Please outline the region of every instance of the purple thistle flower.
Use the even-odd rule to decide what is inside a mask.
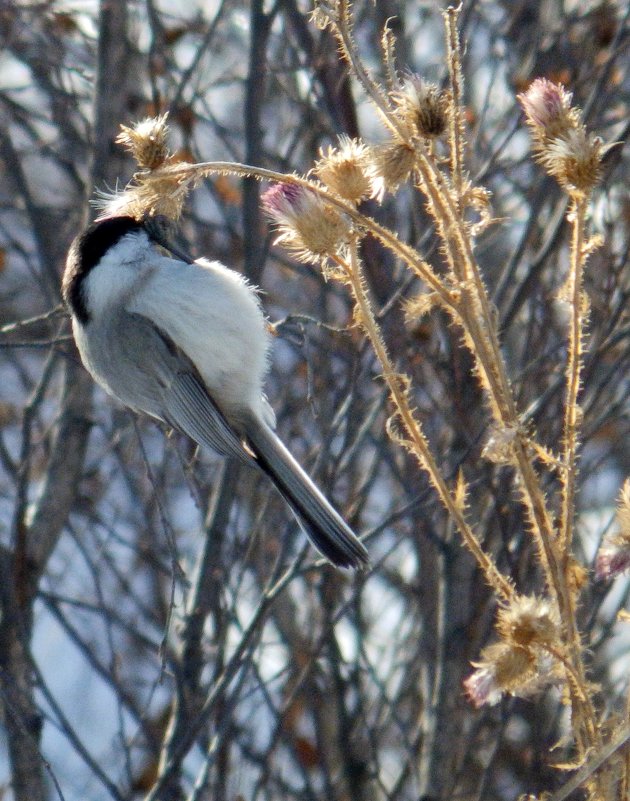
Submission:
[[[280,183],[271,187],[263,193],[261,200],[264,211],[278,227],[279,235],[276,241],[301,261],[314,263],[318,263],[337,252],[348,240],[351,230],[347,219],[315,192],[299,184],[287,183]]]
[[[597,555],[595,563],[595,577],[599,580],[610,580],[627,571],[630,567],[630,547],[625,547],[612,544],[607,544],[600,549]]]
[[[545,129],[566,118],[571,108],[572,94],[568,92],[560,85],[552,82],[545,78],[535,79],[525,93],[520,94],[518,98],[531,124]]]

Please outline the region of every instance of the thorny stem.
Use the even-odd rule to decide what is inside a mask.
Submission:
[[[501,425],[520,431],[520,420],[499,343],[495,320],[488,295],[473,251],[469,228],[463,216],[464,200],[462,113],[462,85],[459,58],[460,47],[456,28],[457,10],[450,7],[445,14],[448,40],[452,101],[450,120],[451,170],[453,185],[437,166],[422,142],[416,142],[417,163],[422,180],[420,188],[427,196],[431,213],[437,225],[453,277],[459,284],[461,295],[455,309],[471,345],[495,417]],[[549,587],[554,593],[564,625],[570,649],[572,668],[578,679],[578,687],[570,682],[575,731],[579,749],[583,753],[586,745],[582,737],[582,730],[591,744],[600,737],[596,728],[593,736],[594,711],[588,694],[583,691],[586,685],[579,633],[576,626],[574,605],[566,571],[569,560],[569,552],[558,548],[554,529],[540,481],[532,463],[526,440],[520,435],[515,441],[514,453],[525,505],[527,509]],[[405,139],[404,132],[392,111],[374,98],[374,86],[361,67],[348,25],[344,19],[344,26],[337,29],[338,37],[358,77],[381,111],[389,127]],[[571,430],[577,439],[576,421],[572,421]],[[564,493],[573,505],[573,482],[570,496]],[[568,533],[572,521],[565,517]],[[562,544],[568,546],[568,534]]]
[[[421,465],[426,471],[443,504],[458,527],[465,542],[484,573],[488,582],[506,601],[513,597],[513,588],[508,580],[501,574],[491,558],[485,553],[475,534],[465,519],[463,512],[454,499],[439,470],[419,422],[415,417],[410,405],[405,385],[392,363],[378,325],[374,316],[358,254],[356,241],[350,245],[350,258],[349,262],[335,256],[334,260],[343,270],[349,283],[356,305],[357,317],[373,347],[380,364],[398,415],[410,440],[411,449]]]
[[[465,331],[472,341],[471,351],[477,363],[496,418],[504,426],[520,431],[520,419],[508,378],[488,295],[473,250],[466,223],[454,202],[445,177],[424,153],[420,151],[418,161],[422,179],[421,187],[429,199],[429,208],[436,223],[451,270],[462,288],[462,300],[457,308]],[[565,629],[574,671],[581,681],[581,691],[570,681],[576,740],[582,753],[587,744],[599,743],[599,732],[592,724],[595,714],[589,696],[582,690],[586,685],[580,638],[575,619],[575,610],[567,572],[569,564],[569,536],[564,550],[557,541],[539,478],[533,466],[526,441],[520,436],[515,439],[514,450],[516,466],[520,476],[522,496],[529,514],[548,586],[554,593]],[[575,475],[571,479],[571,503],[573,499]],[[573,424],[574,446],[577,440],[577,428]],[[567,472],[573,472],[575,453]],[[579,245],[581,254],[584,245],[580,237]],[[577,374],[576,392],[580,384]],[[585,743],[581,731],[587,735]]]
[[[451,122],[451,170],[454,187],[450,187],[446,178],[421,146],[417,148],[419,166],[422,179],[421,189],[429,198],[429,209],[437,225],[454,278],[460,282],[463,297],[457,309],[465,331],[472,341],[471,350],[481,371],[495,417],[504,426],[520,431],[520,421],[499,343],[494,316],[482,276],[475,258],[469,233],[463,214],[463,192],[461,120],[461,74],[459,66],[460,47],[456,27],[456,11],[450,7],[445,15],[447,26],[452,99]],[[533,467],[526,443],[520,435],[515,442],[514,454],[521,481],[523,499],[527,507],[549,587],[554,591],[562,618],[565,624],[575,670],[585,687],[584,669],[581,657],[580,640],[575,621],[574,606],[566,574],[557,555],[564,554],[563,563],[568,564],[568,552],[557,550],[552,522],[545,501],[540,481]],[[589,730],[588,721],[593,719],[594,712],[587,694],[572,691],[577,721],[581,718]],[[470,289],[475,293],[467,303]]]
[[[348,3],[344,0],[334,4],[337,8],[326,2],[320,2],[320,7],[328,16],[333,25],[343,55],[350,65],[354,73],[368,94],[375,106],[381,110],[387,122],[390,117],[390,106],[387,95],[382,92],[381,88],[371,77],[357,54],[348,20],[350,12]]]
[[[584,722],[587,729],[589,743],[601,745],[601,741],[598,735],[596,717],[593,709],[586,692],[586,685],[583,674],[579,669],[581,666],[581,662],[576,666],[573,660],[566,657],[561,650],[550,645],[546,645],[545,650],[554,657],[562,664],[568,675],[568,683],[575,698],[579,699],[584,711]]]
[[[457,309],[464,329],[471,341],[471,350],[480,371],[494,417],[503,426],[520,430],[520,422],[499,344],[491,306],[473,251],[465,223],[454,204],[445,177],[423,152],[418,152],[418,161],[422,177],[422,189],[430,200],[429,208],[437,226],[451,271],[461,287],[462,297]],[[553,545],[553,527],[543,500],[543,494],[524,442],[517,438],[515,445],[515,454],[522,481],[524,496],[530,515],[549,584],[554,587],[559,595],[562,584]]]
[[[549,798],[548,801],[564,801],[577,789],[581,786],[608,760],[627,744],[630,739],[630,725],[621,730],[612,738],[610,742],[603,747],[564,785]],[[621,791],[617,798],[626,800],[627,795],[621,787]]]
[[[563,553],[568,554],[571,544],[571,534],[574,515],[575,488],[577,473],[577,448],[581,414],[577,401],[581,380],[582,354],[582,340],[585,312],[582,295],[583,273],[585,260],[584,247],[584,229],[588,198],[580,197],[574,200],[569,216],[573,223],[570,264],[566,287],[567,300],[569,304],[570,312],[566,375],[567,379],[563,434],[562,505],[560,531],[560,541]]]
[[[418,161],[423,179],[421,187],[429,199],[429,207],[440,234],[451,271],[462,287],[462,297],[457,310],[465,331],[471,340],[471,350],[484,379],[482,383],[488,392],[494,415],[503,426],[520,430],[520,421],[507,373],[489,300],[473,250],[465,222],[453,201],[444,176],[424,153],[420,151]],[[579,633],[576,626],[574,605],[569,586],[569,578],[560,560],[553,527],[545,501],[545,497],[525,442],[521,437],[517,437],[514,446],[516,466],[520,475],[523,500],[529,513],[533,531],[549,587],[554,593],[565,628],[574,671],[582,684],[569,683],[573,705],[576,738],[581,751],[586,745],[580,732],[583,728],[587,735],[587,742],[593,743],[592,736],[598,737],[597,728],[592,725],[595,715],[589,696],[583,689],[586,685]],[[568,566],[568,553],[562,561]]]
[[[180,178],[192,183],[212,174],[232,174],[289,184],[299,185],[316,194],[351,219],[355,224],[358,230],[368,232],[380,241],[411,268],[440,298],[445,307],[457,316],[457,308],[455,295],[424,259],[419,256],[418,252],[399,239],[395,233],[372,218],[361,213],[354,206],[329,192],[321,185],[297,175],[281,173],[271,170],[233,162],[201,162],[194,164],[178,163],[156,171],[152,174],[140,174],[140,180],[148,182],[166,177],[171,179]]]
[[[460,282],[460,287],[465,296],[472,282],[476,290],[476,300],[480,307],[480,315],[466,300],[457,304],[445,303],[459,319],[474,345],[471,349],[484,376],[494,416],[502,425],[520,430],[520,422],[505,368],[489,299],[473,252],[467,227],[453,200],[455,194],[457,206],[462,206],[463,177],[462,173],[461,104],[461,76],[458,54],[460,50],[456,27],[457,11],[451,7],[446,13],[449,42],[453,103],[452,117],[457,117],[457,121],[451,123],[451,135],[457,154],[452,155],[455,182],[461,194],[456,194],[446,178],[429,157],[423,144],[416,142],[416,151],[423,184],[421,188],[428,196],[432,215],[438,227],[452,273]],[[525,443],[517,438],[515,454],[524,489],[524,497],[544,564],[548,584],[556,589],[560,607],[567,608],[565,594],[561,589],[564,584],[559,575],[557,561],[552,545],[554,531],[537,475],[533,469]],[[353,66],[361,66],[359,58],[355,51],[351,34],[346,23],[343,28],[337,28],[338,37]],[[377,102],[389,127],[404,139],[404,129],[389,108]],[[372,82],[363,83],[365,71],[357,68],[356,74],[372,98]],[[430,282],[431,286],[444,301],[443,294]],[[391,246],[393,242],[382,239],[385,245]]]
[[[584,243],[585,218],[588,204],[588,196],[581,196],[574,199],[569,218],[573,223],[570,263],[566,289],[570,308],[570,316],[566,376],[567,380],[563,432],[563,467],[560,472],[562,487],[559,546],[563,564],[563,586],[567,588],[569,580],[570,557],[574,512],[577,471],[577,451],[581,414],[577,401],[581,380],[583,330],[585,314],[585,308],[582,296],[583,270],[585,262]],[[572,660],[580,680],[585,684],[585,674],[581,653],[581,640],[575,621],[575,609],[572,594],[567,591],[567,602],[571,605],[564,617],[571,650]],[[583,705],[587,718],[595,714],[587,696]],[[596,727],[590,739],[590,744],[602,745],[599,732]]]
[[[461,199],[463,186],[464,141],[462,112],[463,106],[462,78],[461,69],[459,40],[457,30],[457,19],[461,5],[457,8],[450,6],[444,14],[447,30],[448,64],[451,88],[452,112],[449,117],[450,156],[451,162],[450,168],[457,199]]]

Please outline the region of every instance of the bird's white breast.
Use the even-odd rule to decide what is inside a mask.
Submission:
[[[193,362],[214,398],[226,412],[232,409],[247,408],[269,417],[262,397],[269,339],[266,322],[256,293],[240,275],[217,262],[200,260],[192,264],[163,256],[150,246],[145,232],[124,237],[85,278],[91,314],[95,322],[110,312],[114,304],[123,304],[128,311],[144,315],[173,340]]]

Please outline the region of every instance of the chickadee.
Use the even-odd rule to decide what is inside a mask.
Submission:
[[[215,451],[257,466],[270,477],[316,548],[336,566],[357,568],[369,565],[367,550],[306,474],[274,432],[275,419],[262,390],[268,362],[269,334],[257,294],[240,275],[219,263],[200,259],[193,261],[168,244],[158,218],[139,221],[129,216],[110,216],[90,225],[71,245],[62,282],[63,296],[71,314],[75,339],[84,364],[97,383],[131,409],[150,415]]]

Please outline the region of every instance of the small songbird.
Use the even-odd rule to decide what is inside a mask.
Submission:
[[[368,552],[285,447],[274,430],[274,415],[264,396],[263,385],[268,365],[269,333],[256,291],[237,273],[215,261],[192,260],[172,247],[159,218],[109,215],[92,224],[74,240],[68,254],[62,287],[64,300],[72,316],[73,332],[83,363],[97,383],[126,406],[157,419],[192,438],[201,445],[256,466],[266,473],[284,498],[315,547],[336,566],[358,568],[368,566]]]

